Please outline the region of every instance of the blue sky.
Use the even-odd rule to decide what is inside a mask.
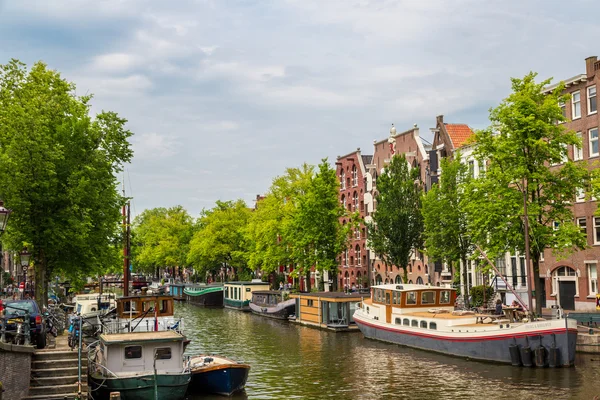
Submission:
[[[360,147],[365,155],[372,153],[372,140],[386,138],[391,122],[401,131],[417,123],[426,140],[438,114],[444,114],[447,122],[466,123],[477,129],[487,125],[488,110],[508,94],[511,76],[522,76],[532,69],[544,77],[563,79],[585,72],[584,57],[600,54],[599,2],[594,0],[542,0],[489,2],[477,0],[261,0],[36,0],[0,0],[0,64],[14,57],[29,64],[41,59],[77,85],[77,94],[94,93],[94,110],[112,110],[127,118],[133,132],[134,162],[127,167],[126,190],[134,196],[135,214],[146,208],[182,204],[194,216],[217,200],[242,198],[251,204],[256,195],[267,190],[273,178],[291,167],[346,153]]]

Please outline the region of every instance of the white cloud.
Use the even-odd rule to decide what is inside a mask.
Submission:
[[[91,67],[99,71],[118,72],[128,71],[139,65],[137,57],[133,54],[121,53],[110,53],[94,57],[92,61]]]
[[[175,138],[155,133],[142,133],[134,136],[132,141],[133,145],[135,159],[148,160],[158,160],[171,157],[177,154],[179,143]]]

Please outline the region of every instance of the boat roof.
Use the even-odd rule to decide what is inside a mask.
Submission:
[[[369,298],[369,293],[363,294],[357,292],[347,292],[349,293],[341,292],[311,292],[309,293],[296,293],[289,295],[292,297],[300,297],[300,296],[304,297],[325,298],[334,298],[336,299],[341,298],[356,299]]]
[[[256,294],[264,294],[280,295],[284,292],[283,291],[271,290],[257,290],[259,291],[254,291],[251,293]]]
[[[210,293],[223,291],[225,287],[221,286],[217,286],[213,287],[187,287],[184,289],[184,293],[190,295],[197,295]]]
[[[225,285],[242,285],[246,286],[259,285],[270,285],[269,282],[264,282],[260,281],[254,282],[256,281],[233,281],[229,282],[226,282]]]
[[[388,290],[408,291],[421,290],[457,290],[449,287],[437,286],[426,285],[414,284],[383,284],[379,285],[374,285],[370,287],[372,288]]]
[[[158,294],[154,295],[155,294],[152,294],[148,295],[138,295],[122,297],[118,298],[117,301],[121,301],[135,299],[146,299],[169,298],[173,299],[173,296],[167,294],[163,295]]]
[[[176,341],[183,340],[184,336],[173,330],[167,330],[165,331],[137,332],[110,334],[100,334],[100,340],[106,344],[129,343],[137,343],[159,341]]]

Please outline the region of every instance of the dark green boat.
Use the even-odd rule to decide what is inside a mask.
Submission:
[[[120,392],[121,400],[144,400],[148,399],[173,400],[184,400],[191,377],[189,366],[184,362],[183,354],[185,337],[176,331],[157,331],[155,332],[138,332],[115,334],[102,334],[98,342],[90,346],[88,369],[88,384],[95,400],[109,399],[111,392]]]

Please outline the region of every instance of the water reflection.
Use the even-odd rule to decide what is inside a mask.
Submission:
[[[233,399],[340,399],[344,398],[363,399],[462,399],[466,398],[515,399],[591,399],[600,392],[600,356],[578,357],[576,369],[550,369],[518,368],[469,361],[411,349],[365,339],[360,333],[337,334],[261,317],[232,310],[202,308],[186,304],[176,306],[176,314],[185,318],[186,331],[191,341],[187,354],[214,353],[248,363],[252,366],[245,393],[236,394]],[[189,399],[224,399],[220,396],[205,397],[194,396]]]

